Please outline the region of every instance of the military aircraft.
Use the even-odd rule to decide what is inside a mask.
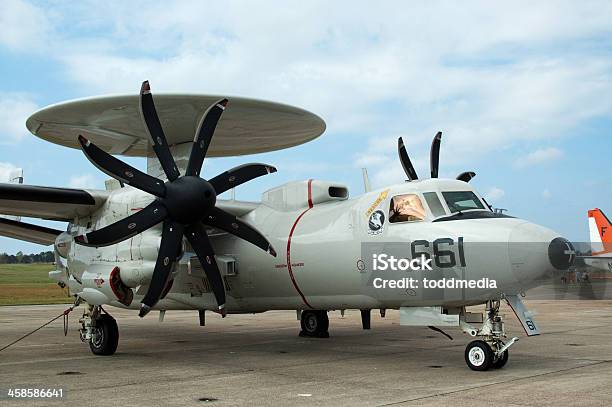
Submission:
[[[349,199],[349,189],[341,183],[312,179],[287,183],[264,192],[260,202],[221,200],[219,195],[248,181],[277,171],[272,165],[254,163],[241,165],[206,180],[200,175],[205,157],[241,155],[288,148],[311,140],[323,134],[326,124],[316,115],[295,107],[244,98],[225,98],[200,95],[157,95],[154,102],[148,82],[143,82],[139,96],[109,96],[66,102],[39,110],[25,124],[34,135],[64,146],[79,148],[96,167],[111,177],[104,190],[87,190],[8,184],[0,184],[0,214],[67,221],[66,232],[6,219],[0,220],[0,234],[56,247],[57,269],[49,274],[84,307],[80,335],[95,355],[113,355],[118,345],[118,325],[104,307],[108,305],[137,310],[142,318],[152,310],[160,310],[160,320],[167,310],[197,310],[203,326],[207,310],[223,315],[278,310],[297,310],[303,336],[328,337],[328,310],[361,309],[363,329],[370,329],[370,310],[399,309],[402,326],[457,327],[475,339],[466,346],[465,361],[473,371],[505,366],[509,348],[518,338],[507,339],[499,304],[504,300],[511,306],[528,336],[540,331],[520,296],[556,269],[567,269],[575,259],[572,244],[547,228],[493,211],[469,182],[476,174],[467,171],[452,179],[438,178],[441,133],[436,134],[431,147],[431,178],[419,179],[400,137],[397,150],[408,180]],[[374,268],[371,253],[399,254],[399,260],[419,259],[421,265],[432,264],[430,271],[398,270],[384,273]],[[121,161],[110,154],[148,157],[146,173]],[[485,313],[467,311],[466,306],[485,304]]]
[[[591,248],[592,256],[581,256],[584,260],[586,264],[598,269],[612,272],[612,224],[603,211],[597,208],[588,211],[588,217],[590,236]]]

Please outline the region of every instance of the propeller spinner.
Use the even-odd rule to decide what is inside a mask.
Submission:
[[[108,246],[120,242],[163,222],[163,230],[157,259],[150,284],[142,303],[139,315],[143,318],[159,300],[170,283],[169,278],[174,265],[180,254],[184,235],[193,248],[209,280],[221,314],[225,316],[225,306],[226,298],[223,280],[214,256],[214,252],[203,225],[208,225],[228,232],[257,246],[276,257],[276,252],[266,238],[254,228],[227,212],[215,206],[218,195],[236,186],[263,175],[277,171],[273,166],[255,163],[238,166],[208,180],[200,178],[201,168],[218,122],[228,103],[227,99],[219,100],[206,111],[199,123],[185,174],[181,176],[168,145],[156,110],[148,81],[142,83],[140,94],[140,108],[143,121],[152,141],[152,147],[169,181],[165,182],[140,171],[110,155],[82,136],[78,137],[83,151],[96,167],[110,176],[156,197],[152,203],[136,213],[106,227],[75,237],[77,244],[94,247]]]
[[[418,177],[415,169],[411,162],[404,144],[402,137],[398,137],[398,152],[401,164],[408,179],[407,181],[413,181],[418,179]],[[442,136],[442,132],[438,132],[434,137],[431,145],[430,156],[430,166],[431,178],[438,178],[439,172],[439,160],[440,148]],[[463,172],[456,177],[457,180],[468,182],[476,175],[475,172]]]

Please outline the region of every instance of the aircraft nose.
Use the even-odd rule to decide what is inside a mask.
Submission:
[[[510,235],[508,251],[512,269],[516,276],[523,280],[534,280],[548,276],[556,270],[567,270],[573,263],[575,259],[574,248],[568,240],[560,237],[558,233],[544,227],[526,222],[514,227]]]

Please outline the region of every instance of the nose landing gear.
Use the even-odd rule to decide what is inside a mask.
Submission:
[[[91,350],[93,354],[106,356],[114,354],[117,348],[119,339],[119,332],[116,320],[99,306],[92,306],[90,305],[79,321],[81,324],[80,337],[83,342],[88,342]]]
[[[500,301],[487,301],[486,313],[487,317],[479,330],[466,323],[462,323],[462,330],[472,336],[483,338],[470,342],[467,346],[465,352],[465,360],[469,368],[476,371],[485,371],[491,368],[502,368],[507,362],[509,357],[508,348],[514,344],[519,339],[515,337],[505,342],[506,335],[502,318],[499,314]]]

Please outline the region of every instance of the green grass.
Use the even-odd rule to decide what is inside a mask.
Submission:
[[[0,264],[0,305],[35,304],[47,304],[68,303],[72,302],[71,297],[52,280],[48,276],[49,271],[55,270],[54,264]]]
[[[54,265],[46,263],[42,264],[38,263],[39,264],[0,264],[0,285],[9,284],[48,284],[54,282],[48,278],[48,272],[55,269]]]

